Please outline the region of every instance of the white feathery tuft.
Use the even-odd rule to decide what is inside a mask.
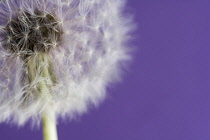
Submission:
[[[130,58],[129,49],[126,44],[130,37],[128,35],[131,30],[132,26],[130,18],[123,16],[123,8],[126,0],[3,0],[0,3],[0,93],[0,121],[11,121],[19,125],[23,125],[27,120],[32,119],[38,124],[40,120],[40,116],[44,111],[49,109],[54,111],[57,117],[74,117],[87,111],[89,105],[98,105],[104,99],[107,86],[114,81],[119,80],[122,67],[120,65],[126,63]],[[55,19],[55,23],[44,23],[47,29],[52,30],[50,35],[46,38],[51,41],[42,38],[36,39],[41,31],[42,25],[35,21],[38,25],[32,26],[33,23],[27,20],[28,16],[27,13],[29,13],[31,18],[37,19],[46,17],[48,13]],[[42,58],[43,62],[39,60],[40,56],[39,52],[19,48],[23,46],[30,49],[30,37],[40,44],[45,47],[51,48],[48,52],[47,56]],[[8,26],[14,29],[7,29],[18,37],[15,42],[13,37],[5,31],[5,27],[17,17],[23,26],[20,27]],[[37,83],[44,82],[51,86],[51,90],[42,95],[38,95],[37,90]],[[40,76],[43,70],[53,69],[53,75],[56,80],[54,84],[49,77]],[[31,82],[26,78],[30,69],[34,74]],[[25,63],[34,62],[41,62],[35,66],[27,67]],[[57,26],[61,28],[62,32],[60,40],[56,33],[59,32]],[[5,48],[5,46],[13,49],[12,53]],[[30,57],[22,58],[21,55],[30,55]],[[40,11],[43,13],[39,15],[35,11]],[[20,30],[21,34],[15,31]]]

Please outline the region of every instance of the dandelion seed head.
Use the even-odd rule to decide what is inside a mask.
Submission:
[[[96,106],[105,98],[107,86],[115,81],[119,80],[122,70],[122,64],[125,64],[130,58],[129,49],[126,44],[129,39],[129,33],[131,29],[132,21],[129,17],[123,15],[122,9],[126,0],[32,0],[3,0],[0,3],[0,121],[7,121],[22,125],[31,118],[35,123],[39,123],[41,114],[46,110],[53,110],[57,117],[67,118],[66,117],[72,118],[87,111],[90,106]],[[41,83],[47,87],[43,88],[40,84]],[[46,93],[40,95],[40,91]]]
[[[41,12],[43,11],[35,10],[35,11],[31,13],[26,11],[20,10],[6,25],[3,29],[5,34],[1,35],[6,39],[2,42],[4,48],[10,52],[13,53],[21,53],[24,57],[29,55],[30,57],[31,53],[29,52],[36,52],[34,51],[41,52],[39,51],[45,52],[49,51],[53,46],[54,48],[61,39],[61,36],[62,32],[57,20],[55,16],[51,14],[47,13],[48,14]]]

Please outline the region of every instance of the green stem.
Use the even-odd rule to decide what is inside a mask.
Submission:
[[[36,86],[30,90],[32,90],[38,93],[36,97],[39,101],[39,98],[43,99],[46,103],[47,106],[50,106],[51,101],[50,103],[52,97],[50,93],[52,88],[56,82],[56,80],[55,76],[53,72],[53,67],[51,59],[49,55],[45,53],[39,53],[34,56],[30,56],[32,57],[27,61],[28,73],[28,79],[31,84]],[[42,115],[43,135],[43,140],[56,140],[58,139],[57,135],[56,122],[56,118],[55,113],[53,110],[53,108],[51,109],[48,108],[50,107],[47,107]]]
[[[54,113],[48,113],[44,115],[43,115],[42,119],[43,131],[43,140],[58,140],[57,133],[56,125],[56,121]]]

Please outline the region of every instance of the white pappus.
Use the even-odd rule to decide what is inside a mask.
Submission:
[[[0,122],[8,121],[13,122],[19,125],[23,125],[27,120],[31,119],[39,123],[41,114],[47,110],[51,110],[56,113],[56,117],[74,117],[87,111],[89,105],[97,105],[104,99],[107,86],[114,81],[118,80],[122,69],[121,64],[125,64],[130,58],[129,49],[127,43],[132,26],[130,18],[123,15],[123,7],[126,0],[2,0],[0,3],[0,99]]]

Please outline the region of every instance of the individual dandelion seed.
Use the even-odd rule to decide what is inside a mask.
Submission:
[[[121,63],[129,60],[128,49],[125,44],[129,38],[128,34],[131,28],[130,23],[130,19],[122,16],[122,10],[125,0],[3,0],[0,4],[0,105],[0,121],[7,121],[22,125],[31,118],[36,124],[43,120],[44,132],[44,140],[57,140],[56,128],[55,124],[58,117],[68,117],[72,118],[87,111],[90,104],[96,105],[104,99],[107,85],[112,82],[120,78]]]

